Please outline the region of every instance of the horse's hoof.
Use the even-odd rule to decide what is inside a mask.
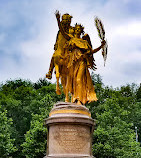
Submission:
[[[46,73],[46,78],[51,79],[52,79],[52,76],[49,72],[47,75]]]
[[[84,105],[79,101],[78,100],[76,104],[79,105]]]
[[[69,102],[69,99],[65,99],[65,102]]]

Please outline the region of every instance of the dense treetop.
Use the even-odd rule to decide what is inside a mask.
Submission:
[[[47,130],[43,123],[44,123],[44,119],[48,117],[50,111],[54,104],[58,101],[64,101],[64,94],[60,95],[56,95],[55,88],[55,84],[53,84],[44,79],[40,79],[35,83],[30,82],[32,81],[19,79],[17,80],[10,80],[5,83],[0,85],[0,153],[0,157],[5,158],[41,158],[45,155],[46,149],[46,140]],[[86,105],[90,110],[94,119],[96,119],[96,123],[95,130],[93,136],[93,153],[96,158],[141,158],[141,149],[140,145],[141,139],[141,85],[132,84],[130,85],[125,85],[118,88],[114,88],[104,85],[100,76],[92,74],[93,84],[94,82],[96,93],[97,93],[98,101]],[[138,137],[138,142],[136,142],[135,127],[137,127]]]

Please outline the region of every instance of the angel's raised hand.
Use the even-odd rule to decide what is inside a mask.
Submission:
[[[55,14],[57,19],[60,19],[60,14],[58,10],[56,10]]]

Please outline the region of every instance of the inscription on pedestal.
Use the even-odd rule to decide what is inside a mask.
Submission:
[[[52,150],[50,147],[49,151],[51,155],[52,151],[53,151],[54,155],[56,150],[57,153],[59,150],[60,154],[67,154],[69,153],[80,154],[86,153],[84,154],[90,154],[90,128],[88,126],[74,125],[56,125],[50,128],[50,144],[52,144]]]
[[[82,151],[84,146],[86,145],[86,140],[89,141],[90,136],[89,131],[88,131],[84,128],[72,127],[74,128],[68,127],[66,128],[62,127],[64,128],[59,128],[60,138],[60,140],[58,140],[60,146],[61,146],[66,150],[73,150]]]

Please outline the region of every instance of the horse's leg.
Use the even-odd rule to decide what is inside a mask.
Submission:
[[[65,98],[65,102],[69,102],[69,100],[68,89],[66,88]]]
[[[54,57],[52,57],[50,64],[49,70],[47,74],[46,73],[46,78],[51,79],[52,78],[52,74],[54,67]]]
[[[60,75],[59,70],[59,65],[57,64],[55,64],[56,78],[57,82],[56,87],[56,92],[59,96],[61,93],[61,91],[59,85],[59,79]]]
[[[68,85],[69,87],[68,83],[69,85],[68,81],[68,77],[67,75],[67,80],[65,88],[65,102],[69,102],[69,95],[68,94],[69,92]]]

